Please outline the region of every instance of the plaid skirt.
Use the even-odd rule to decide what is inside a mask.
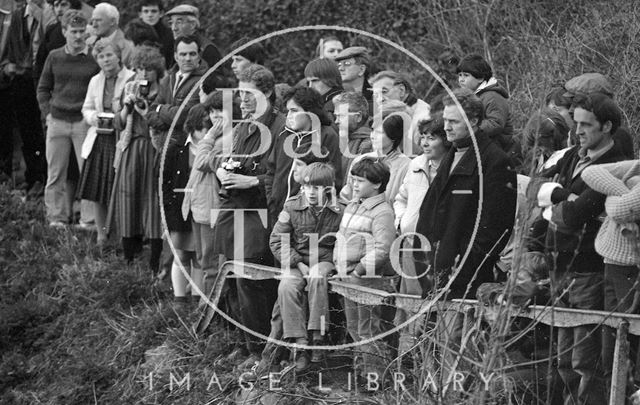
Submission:
[[[115,136],[102,134],[98,134],[90,154],[83,164],[78,190],[78,196],[79,198],[108,205],[113,185],[115,173],[113,166],[115,151]]]

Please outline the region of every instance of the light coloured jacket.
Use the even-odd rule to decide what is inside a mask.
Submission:
[[[384,193],[363,200],[350,203],[345,210],[339,229],[333,254],[333,259],[339,274],[349,274],[359,266],[362,271],[370,269],[368,275],[374,270],[376,275],[389,275],[393,273],[389,262],[389,253],[391,245],[395,239],[394,216],[392,208],[386,201]]]
[[[385,163],[389,167],[390,173],[390,178],[385,190],[386,201],[392,205],[407,172],[411,159],[401,152],[396,149],[381,158],[381,161]],[[350,173],[353,166],[362,159],[366,157],[377,159],[380,158],[375,151],[355,157],[348,172],[349,173],[345,184],[340,193],[340,198],[346,202],[351,202],[353,198],[353,192],[352,187],[353,177]]]
[[[85,159],[89,156],[97,135],[96,133],[97,117],[99,113],[104,112],[103,100],[106,76],[102,70],[97,75],[93,76],[90,80],[84,102],[81,110],[85,121],[90,127],[83,143],[82,148],[81,157]],[[136,74],[124,66],[117,75],[114,91],[114,100],[111,105],[116,105],[119,101],[126,82]]]
[[[437,169],[428,160],[424,154],[413,159],[409,165],[407,172],[396,196],[393,206],[395,213],[395,221],[396,229],[399,227],[401,234],[415,232],[416,225],[420,212],[420,208],[429,187],[431,181],[435,177]]]
[[[630,160],[614,163],[589,166],[581,174],[583,180],[594,190],[608,196],[605,203],[606,216],[599,230],[595,240],[595,249],[604,259],[605,263],[628,266],[640,264],[640,234],[638,225],[636,221],[640,220],[640,160]]]
[[[211,210],[220,207],[220,200],[219,195],[220,185],[216,177],[215,172],[219,166],[223,157],[229,155],[230,150],[224,150],[225,145],[222,134],[212,139],[203,139],[199,141],[197,148],[195,157],[189,179],[185,188],[192,191],[185,193],[182,208],[182,213],[184,220],[187,220],[190,211],[195,222],[201,224],[211,224]],[[231,142],[227,142],[230,146]]]

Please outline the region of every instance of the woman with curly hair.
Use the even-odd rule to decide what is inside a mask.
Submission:
[[[114,125],[121,133],[117,146],[115,167],[116,171],[114,187],[110,204],[109,217],[113,219],[121,236],[125,259],[131,263],[144,238],[150,240],[151,246],[150,268],[156,274],[158,270],[160,254],[162,249],[160,213],[157,170],[155,165],[160,144],[152,140],[152,133],[144,117],[149,104],[157,97],[159,80],[165,73],[165,62],[158,48],[144,45],[135,48],[132,59],[136,74],[126,85],[120,98],[122,109],[115,114]]]

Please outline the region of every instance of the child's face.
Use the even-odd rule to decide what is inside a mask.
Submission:
[[[466,72],[458,72],[458,80],[459,84],[462,88],[466,88],[474,92],[484,80],[476,78],[474,76]]]
[[[354,197],[358,199],[365,199],[379,194],[380,183],[373,183],[366,178],[353,175],[353,182],[352,186]]]
[[[299,184],[302,184],[302,177],[304,170],[307,166],[307,164],[301,160],[297,159],[293,159],[293,180]]]
[[[322,187],[314,186],[315,185],[304,184],[303,188],[306,199],[310,206],[315,206],[319,205],[321,192]]]

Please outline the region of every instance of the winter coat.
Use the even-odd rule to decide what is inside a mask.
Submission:
[[[508,99],[509,95],[506,89],[499,84],[493,77],[484,88],[483,86],[476,90],[476,95],[481,99],[484,109],[484,117],[480,125],[480,130],[492,139],[506,152],[512,147],[513,139],[513,126],[511,120],[511,114]]]
[[[470,297],[475,296],[475,291],[481,283],[493,281],[493,268],[501,251],[505,247],[514,224],[516,205],[516,173],[510,166],[510,158],[488,136],[479,131],[476,135],[481,161],[483,186],[482,205],[478,226],[476,228],[480,194],[480,181],[476,152],[473,147],[469,147],[456,166],[451,170],[456,148],[452,147],[441,162],[436,176],[429,188],[421,206],[416,232],[425,236],[430,243],[433,269],[435,273],[435,286],[441,288],[448,282],[454,265],[459,260],[460,271],[451,285],[448,298],[462,298],[469,287]],[[427,267],[427,257],[421,252],[416,252],[416,274],[423,274]],[[422,277],[420,281],[425,295],[433,286],[428,278]],[[424,249],[417,237],[415,247]],[[462,261],[467,252],[466,260]]]
[[[369,126],[363,125],[348,135],[348,150],[351,155],[360,155],[374,151],[373,150],[370,134],[372,130]],[[342,178],[347,179],[349,174],[348,172],[355,157],[348,157],[349,154],[343,153],[342,160]]]
[[[415,231],[415,227],[420,213],[420,207],[431,183],[435,177],[436,168],[432,167],[425,154],[413,158],[410,164],[407,172],[396,196],[393,205],[396,217],[395,221],[396,227],[400,229],[401,234]]]
[[[381,161],[389,166],[390,174],[390,178],[385,191],[385,195],[389,204],[393,203],[400,187],[406,175],[411,159],[397,149],[390,152],[386,155],[382,157]],[[346,182],[340,193],[340,198],[346,202],[350,202],[353,197],[352,182],[353,178],[350,172],[354,164],[366,157],[375,159],[379,158],[376,152],[372,152],[356,157],[352,162]]]
[[[603,260],[596,252],[594,242],[602,222],[597,218],[604,212],[606,196],[590,188],[579,174],[574,176],[574,171],[581,157],[579,153],[581,146],[576,146],[566,152],[556,165],[541,173],[542,179],[557,178],[556,186],[547,187],[543,183],[539,193],[535,191],[540,185],[529,186],[528,195],[537,194],[540,207],[547,205],[542,201],[547,200],[552,205],[550,218],[553,225],[549,225],[544,218],[539,218],[532,228],[536,233],[545,235],[545,250],[549,252],[557,252],[567,258],[566,263],[572,263],[570,271],[579,272],[598,272],[603,270]],[[624,158],[617,149],[613,146],[590,163],[599,164],[617,162]],[[539,235],[533,234],[529,238],[534,241]],[[558,263],[558,271],[567,270]],[[550,191],[545,193],[543,187]],[[560,261],[565,264],[565,259]]]
[[[393,271],[389,263],[389,252],[396,235],[395,229],[393,224],[394,220],[393,210],[386,200],[383,193],[369,198],[352,202],[347,207],[341,221],[333,257],[336,268],[339,274],[350,273],[358,268],[358,274],[364,273],[365,269],[375,269],[375,275],[392,275]]]
[[[244,225],[243,229],[236,229],[234,221],[234,213],[230,211],[223,211],[218,215],[214,233],[214,252],[223,254],[230,259],[237,259],[234,248],[234,235],[243,236],[243,248],[244,259],[267,263],[271,255],[269,248],[269,239],[265,180],[267,168],[267,161],[271,148],[259,155],[240,158],[236,156],[235,160],[240,161],[243,168],[241,174],[257,177],[259,182],[258,186],[242,190],[229,190],[229,198],[221,200],[220,208],[224,210],[236,210],[245,209],[244,216]],[[261,148],[261,134],[258,126],[250,122],[242,122],[234,128],[234,144],[233,155],[252,155]],[[271,147],[273,146],[275,136],[281,132],[285,123],[285,116],[275,110],[270,106],[266,113],[256,120],[270,129]]]
[[[188,182],[190,173],[190,149],[185,137],[178,134],[174,134],[169,141],[165,158],[163,169],[163,177],[162,188],[163,194],[161,199],[165,212],[167,227],[169,231],[191,231],[191,217],[183,219],[182,212],[182,207],[185,194],[184,189]]]
[[[158,95],[153,103],[149,106],[149,110],[146,116],[149,126],[160,131],[168,131],[180,107],[185,100],[192,89],[208,69],[208,65],[201,61],[199,66],[185,79],[182,82],[174,94],[173,92],[176,81],[176,77],[178,70],[176,65],[170,72],[170,73],[160,80],[159,85]],[[182,132],[182,128],[190,108],[199,103],[198,91],[195,91],[184,107],[175,124],[174,131]]]
[[[286,201],[270,236],[270,248],[275,258],[281,263],[287,263],[283,255],[290,254],[289,264],[293,269],[301,262],[310,266],[310,248],[309,243],[311,234],[317,235],[319,245],[313,249],[317,252],[317,262],[332,262],[335,242],[335,236],[324,236],[338,231],[345,207],[338,204],[334,207],[331,200],[317,215],[313,213],[304,195],[300,193]],[[280,234],[287,234],[290,238],[290,249],[283,251],[282,238]]]
[[[595,240],[595,249],[604,258],[604,262],[624,266],[640,265],[639,236],[639,228],[637,222],[640,218],[640,160],[629,160],[615,163],[592,166],[586,168],[581,175],[586,184],[595,190],[607,196],[605,206],[607,216],[599,230]]]
[[[288,197],[296,195],[300,189],[300,185],[293,180],[293,174],[292,169],[293,159],[284,151],[285,141],[291,137],[294,137],[293,146],[293,151],[299,146],[305,144],[310,144],[317,135],[307,134],[298,134],[285,130],[281,130],[281,132],[276,134],[275,142],[269,156],[265,186],[267,194],[271,224],[273,224]],[[340,190],[343,181],[341,175],[342,172],[341,167],[342,160],[338,135],[332,127],[328,126],[322,126],[320,136],[320,144],[328,150],[329,154],[329,163],[334,167],[336,175],[336,190]]]

